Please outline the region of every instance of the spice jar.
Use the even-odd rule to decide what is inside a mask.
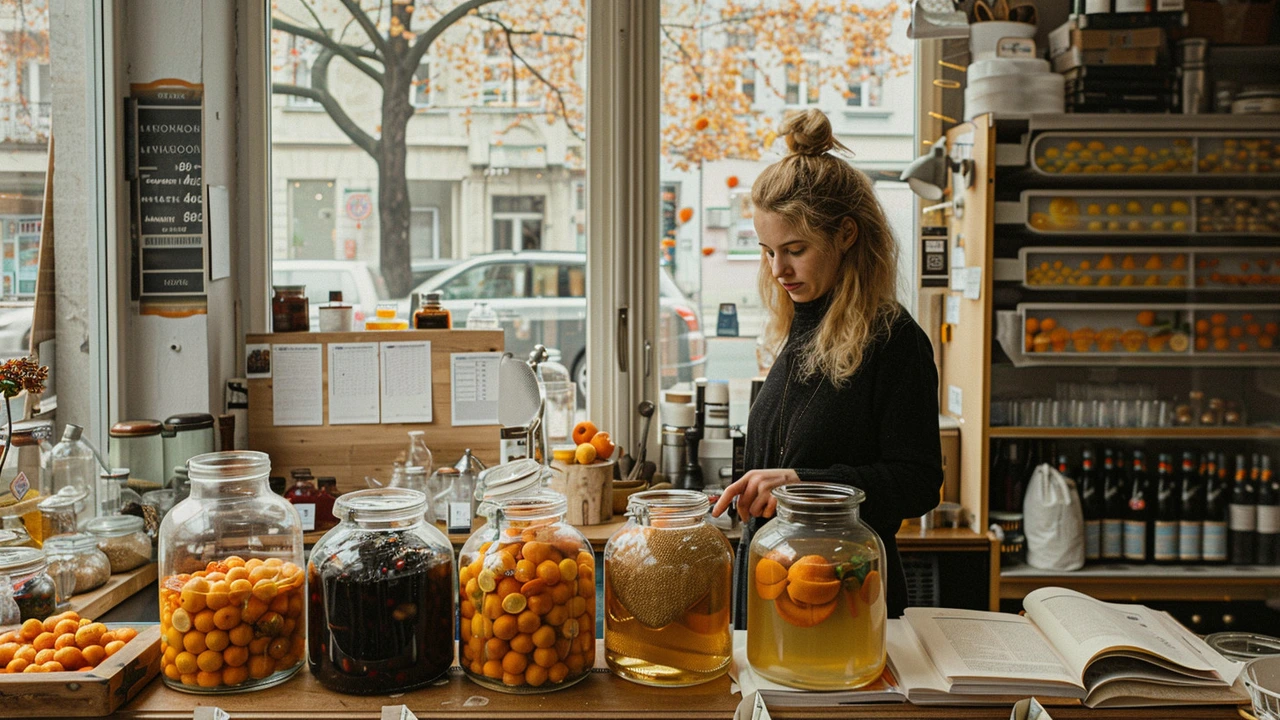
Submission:
[[[878,535],[858,519],[858,508],[866,495],[861,489],[825,483],[798,483],[774,489],[778,515],[757,532],[751,542],[748,569],[747,658],[755,672],[782,685],[813,690],[831,690],[861,687],[879,678],[885,663],[885,590],[881,567],[884,549]]]
[[[583,533],[564,522],[567,505],[564,495],[545,490],[529,495],[508,498],[493,503],[489,522],[471,535],[459,554],[460,617],[460,662],[468,677],[484,687],[511,693],[537,693],[566,688],[588,675],[595,659],[595,558]]]
[[[83,513],[88,500],[87,493],[81,488],[73,486],[65,486],[55,494],[36,504],[41,514],[41,538],[49,538],[56,535],[76,533],[79,514]]]
[[[96,538],[88,533],[77,533],[45,538],[44,550],[48,564],[48,571],[56,585],[58,606],[68,602],[73,595],[88,592],[102,586],[110,579],[111,571],[110,561],[98,547]]]
[[[146,532],[143,518],[131,515],[102,516],[89,522],[85,529],[95,538],[98,547],[106,556],[109,561],[111,574],[129,571],[147,563],[151,560],[151,542]]]
[[[346,493],[335,503],[339,524],[323,536],[312,551],[308,565],[309,599],[308,663],[312,674],[325,686],[340,693],[377,694],[401,692],[427,684],[446,673],[453,660],[454,617],[453,550],[446,536],[425,522],[427,499],[421,492],[400,488],[381,488]]]
[[[22,621],[34,618],[42,621],[56,612],[56,586],[48,571],[45,553],[41,550],[32,548],[0,548],[0,576],[7,576],[11,585],[14,599],[19,608]]]
[[[732,657],[732,636],[729,622],[732,593],[732,551],[723,533],[706,521],[710,503],[705,493],[685,490],[652,490],[631,495],[627,509],[628,522],[609,539],[604,553],[605,649],[607,664],[616,675],[641,684],[671,687],[694,685],[717,678],[726,672]]]
[[[306,633],[303,540],[298,514],[284,499],[269,492],[270,459],[262,452],[237,451],[203,454],[190,459],[190,495],[164,516],[159,537],[160,621],[166,652],[162,664],[164,683],[172,688],[189,692],[226,693],[265,688],[287,680],[302,666]],[[211,646],[208,636],[216,633],[216,642]]]
[[[279,285],[273,287],[274,292],[272,304],[273,333],[310,331],[309,302],[305,294],[306,287],[302,285]]]

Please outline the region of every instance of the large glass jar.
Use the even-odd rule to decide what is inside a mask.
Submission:
[[[876,533],[858,519],[858,508],[866,495],[858,488],[822,483],[798,483],[774,489],[778,516],[760,529],[751,542],[748,570],[747,658],[755,672],[777,683],[804,689],[831,690],[861,687],[877,679],[884,668],[886,607],[882,562],[884,547]]]
[[[43,547],[47,559],[49,575],[55,580],[57,591],[57,601],[59,606],[69,601],[73,595],[88,592],[104,585],[110,578],[112,572],[109,559],[98,547],[96,538],[89,533],[77,533],[46,538]]]
[[[325,686],[339,692],[358,694],[383,694],[401,692],[428,684],[445,673],[453,661],[455,595],[452,547],[447,537],[425,521],[427,498],[422,492],[398,487],[356,491],[341,496],[336,503],[339,524],[323,536],[312,551],[307,573],[310,586],[308,663],[312,674]]]
[[[595,660],[595,558],[583,533],[565,522],[566,498],[557,492],[541,491],[531,494],[492,502],[489,522],[472,534],[459,553],[461,667],[472,680],[488,688],[513,693],[537,693],[566,688],[588,675]]]
[[[21,619],[25,621],[34,618],[42,621],[56,612],[56,586],[48,572],[45,554],[42,550],[31,548],[0,548],[0,577],[8,577],[12,588],[13,597],[20,610]]]
[[[190,459],[191,494],[164,517],[159,537],[160,617],[165,653],[161,663],[165,684],[180,691],[216,693],[236,692],[273,686],[291,677],[303,663],[306,633],[303,540],[298,514],[287,501],[268,490],[270,461],[266,453],[239,451],[202,454]]]
[[[652,490],[631,495],[627,505],[628,522],[611,537],[604,551],[605,595],[605,654],[610,669],[619,676],[638,683],[657,686],[687,686],[709,681],[727,672],[732,655],[732,636],[729,622],[732,591],[732,551],[723,533],[705,521],[710,502],[704,493],[684,490]]]

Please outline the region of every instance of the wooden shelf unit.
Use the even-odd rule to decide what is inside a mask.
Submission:
[[[1104,565],[1071,572],[1053,572],[1022,566],[1003,570],[1000,575],[1000,599],[1021,599],[1029,592],[1047,585],[1056,585],[1080,591],[1099,599],[1126,602],[1171,601],[1198,601],[1221,602],[1244,600],[1263,601],[1280,599],[1280,567],[1244,566],[1181,566]]]
[[[972,517],[972,531],[983,532],[988,523],[990,470],[994,453],[992,440],[1237,441],[1280,445],[1280,427],[1265,425],[1237,427],[1113,428],[992,427],[991,400],[1009,387],[993,388],[993,367],[999,365],[998,378],[1006,383],[1009,372],[1038,372],[1024,377],[1048,388],[1042,393],[1053,395],[1053,381],[1042,374],[1049,372],[1077,381],[1083,373],[1107,373],[1107,364],[1125,366],[1129,358],[1112,358],[1089,369],[1081,362],[1046,363],[1010,368],[995,340],[998,311],[1015,309],[1018,303],[1048,301],[1086,305],[1114,298],[1113,294],[1081,291],[1074,288],[1011,288],[1007,271],[1023,247],[1051,246],[1052,237],[1071,238],[1068,243],[1100,251],[1111,246],[1161,248],[1191,246],[1210,249],[1244,247],[1280,257],[1280,241],[1273,236],[1243,233],[1217,235],[1194,232],[1099,235],[1037,235],[1021,223],[999,225],[1026,190],[1060,191],[1067,196],[1085,191],[1167,195],[1171,193],[1280,196],[1280,174],[1225,178],[1211,174],[1175,176],[1050,176],[1032,170],[1030,148],[1038,133],[1069,130],[1084,137],[1109,131],[1189,136],[1217,133],[1257,133],[1257,126],[1232,116],[1071,115],[1067,114],[995,119],[986,114],[947,131],[948,152],[954,160],[973,160],[970,177],[955,173],[952,185],[955,199],[948,217],[951,257],[960,249],[964,267],[981,269],[977,299],[950,290],[959,303],[958,322],[944,330],[940,382],[942,411],[960,424],[962,476],[960,500]],[[998,609],[1000,599],[1019,598],[1037,587],[1056,584],[1080,589],[1099,597],[1137,601],[1166,599],[1263,600],[1280,586],[1280,574],[1263,576],[1240,573],[1210,576],[1207,570],[1171,575],[1165,567],[1154,567],[1128,574],[1090,567],[1081,572],[1056,574],[1020,569],[994,574],[991,608]],[[1157,296],[1134,294],[1151,303],[1229,304],[1240,301],[1221,289],[1185,288],[1185,298],[1166,290]],[[1176,364],[1191,374],[1224,370],[1209,357]],[[1230,364],[1249,374],[1274,373],[1274,360]],[[1280,302],[1276,287],[1251,295],[1250,301]],[[1280,404],[1273,398],[1266,400],[1273,411]],[[997,278],[997,264],[1006,272]]]

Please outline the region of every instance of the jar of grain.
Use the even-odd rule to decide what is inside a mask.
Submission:
[[[111,515],[93,519],[86,526],[86,531],[95,538],[99,549],[108,557],[112,574],[132,570],[150,561],[152,553],[152,544],[146,532],[143,518],[131,515]]]
[[[611,537],[604,551],[605,608],[605,654],[610,669],[618,676],[641,684],[668,687],[688,686],[712,680],[726,673],[732,657],[732,636],[729,622],[732,591],[732,549],[722,532],[706,522],[710,501],[705,493],[685,490],[650,490],[630,496],[627,509],[628,522]]]
[[[530,494],[485,501],[490,510],[488,523],[472,534],[460,552],[459,563],[461,667],[472,680],[488,688],[511,693],[539,693],[562,689],[584,679],[595,662],[595,559],[587,540],[578,529],[564,522],[567,505],[564,495],[543,489]]]
[[[87,592],[102,586],[110,579],[111,571],[110,560],[98,548],[96,539],[88,533],[77,533],[46,538],[43,547],[48,563],[49,572],[57,586],[59,606],[68,601],[72,595]]]
[[[834,690],[860,687],[879,679],[885,664],[886,603],[882,564],[884,545],[874,531],[858,519],[858,509],[865,496],[863,490],[841,485],[818,483],[796,483],[773,490],[778,514],[754,535],[750,548],[747,589],[747,658],[755,672],[775,682],[800,689]]]

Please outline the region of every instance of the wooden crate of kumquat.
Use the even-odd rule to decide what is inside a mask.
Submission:
[[[17,627],[0,629],[0,716],[8,718],[33,717],[97,717],[109,715],[138,694],[160,671],[161,655],[159,625],[146,624],[135,627],[98,623],[69,611],[43,620],[31,619]]]

